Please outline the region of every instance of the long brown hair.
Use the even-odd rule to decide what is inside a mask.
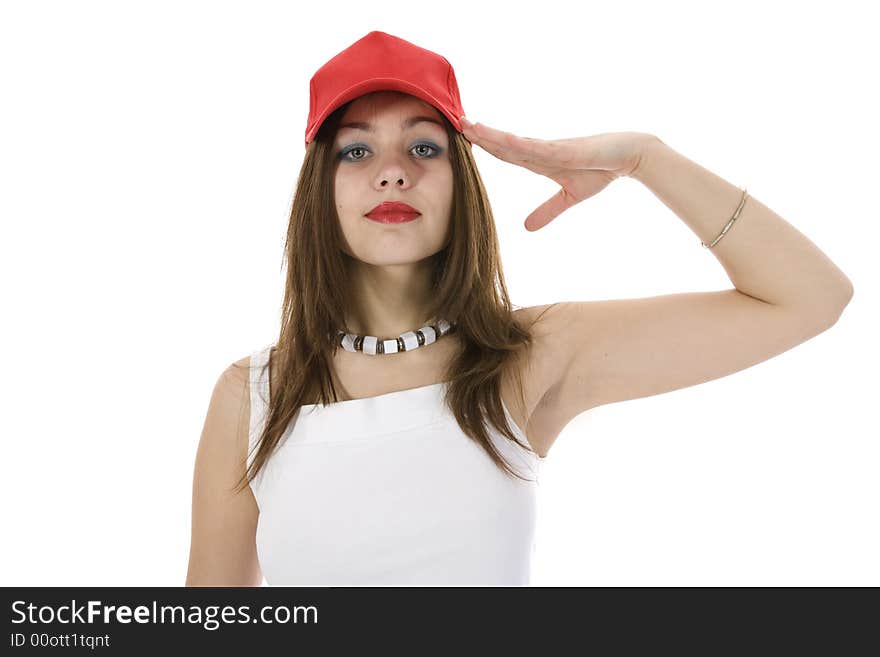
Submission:
[[[433,291],[427,316],[447,319],[454,324],[461,347],[446,368],[447,391],[445,399],[463,432],[482,446],[500,469],[521,479],[490,441],[483,417],[487,417],[500,434],[533,452],[529,445],[520,443],[507,423],[501,401],[501,384],[504,371],[513,370],[521,405],[525,407],[520,367],[516,365],[532,345],[532,332],[516,323],[505,284],[493,214],[468,141],[443,115],[449,142],[454,189],[449,244],[433,256]],[[341,251],[342,235],[333,194],[334,142],[339,123],[352,100],[329,115],[312,141],[308,144],[298,178],[287,231],[283,262],[287,267],[280,333],[261,375],[269,368],[270,393],[263,428],[255,446],[256,454],[236,488],[247,486],[266,463],[301,406],[318,397],[323,405],[339,400],[331,375],[331,359],[339,345],[331,339],[337,326],[345,328],[345,309],[348,305],[346,254]]]

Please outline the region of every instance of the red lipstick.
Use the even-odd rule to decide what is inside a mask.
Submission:
[[[405,203],[394,201],[392,202],[382,202],[365,215],[370,219],[382,223],[401,223],[411,221],[422,215],[419,211]]]

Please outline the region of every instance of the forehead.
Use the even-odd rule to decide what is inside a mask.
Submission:
[[[432,126],[444,131],[442,115],[434,106],[414,96],[400,92],[382,91],[368,94],[355,99],[344,113],[339,127],[340,131],[346,128],[370,131],[374,124],[386,123],[393,127],[407,129],[416,125],[425,126]]]

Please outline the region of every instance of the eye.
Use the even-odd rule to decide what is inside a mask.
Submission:
[[[427,143],[421,143],[414,146],[412,150],[419,148],[425,148],[431,150],[429,151],[439,152],[439,149]]]
[[[352,161],[351,159],[347,159],[347,156],[352,153],[359,151],[365,151],[366,149],[360,146],[354,146],[346,150],[342,151],[339,156],[342,160],[348,161]],[[361,158],[353,158],[356,160],[363,159]]]
[[[430,143],[424,142],[420,142],[411,148],[410,151],[414,151],[417,149],[428,149],[431,154],[424,154],[426,151],[420,151],[420,159],[431,159],[439,154],[442,149]],[[347,157],[351,154],[362,151],[370,151],[364,145],[356,144],[340,152],[339,157],[340,160],[349,162],[360,161],[365,157]]]

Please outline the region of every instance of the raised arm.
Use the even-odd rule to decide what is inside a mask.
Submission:
[[[750,194],[746,199],[739,217],[724,236],[708,251],[716,257],[739,292],[822,323],[837,316],[853,295],[853,283],[818,247],[794,227]],[[645,144],[638,166],[629,176],[644,184],[694,232],[703,243],[711,245],[741,202],[742,190],[671,148],[657,137]]]
[[[544,315],[538,344],[545,374],[543,393],[530,418],[530,429],[545,451],[568,422],[582,412],[596,406],[659,394],[723,377],[776,356],[832,327],[853,295],[853,286],[847,276],[810,240],[758,200],[655,139],[648,142],[638,164],[629,175],[643,183],[694,231],[716,256],[732,280],[735,288],[711,292],[693,292],[641,298],[558,303]],[[724,235],[716,239],[742,202],[742,211]],[[528,309],[537,316],[547,305]]]
[[[734,289],[616,300],[557,303],[523,309],[526,321],[538,318],[532,362],[533,382],[527,432],[545,453],[560,430],[579,413],[599,405],[657,394],[712,380],[762,362],[822,332],[835,323],[852,296],[854,287],[845,274],[805,236],[758,200],[667,146],[654,135],[633,132],[609,133],[551,141],[523,137],[462,118],[465,136],[498,158],[553,179],[561,189],[527,216],[524,227],[538,231],[571,207],[595,195],[619,177],[631,177],[643,183],[692,229],[721,263],[734,285]]]

